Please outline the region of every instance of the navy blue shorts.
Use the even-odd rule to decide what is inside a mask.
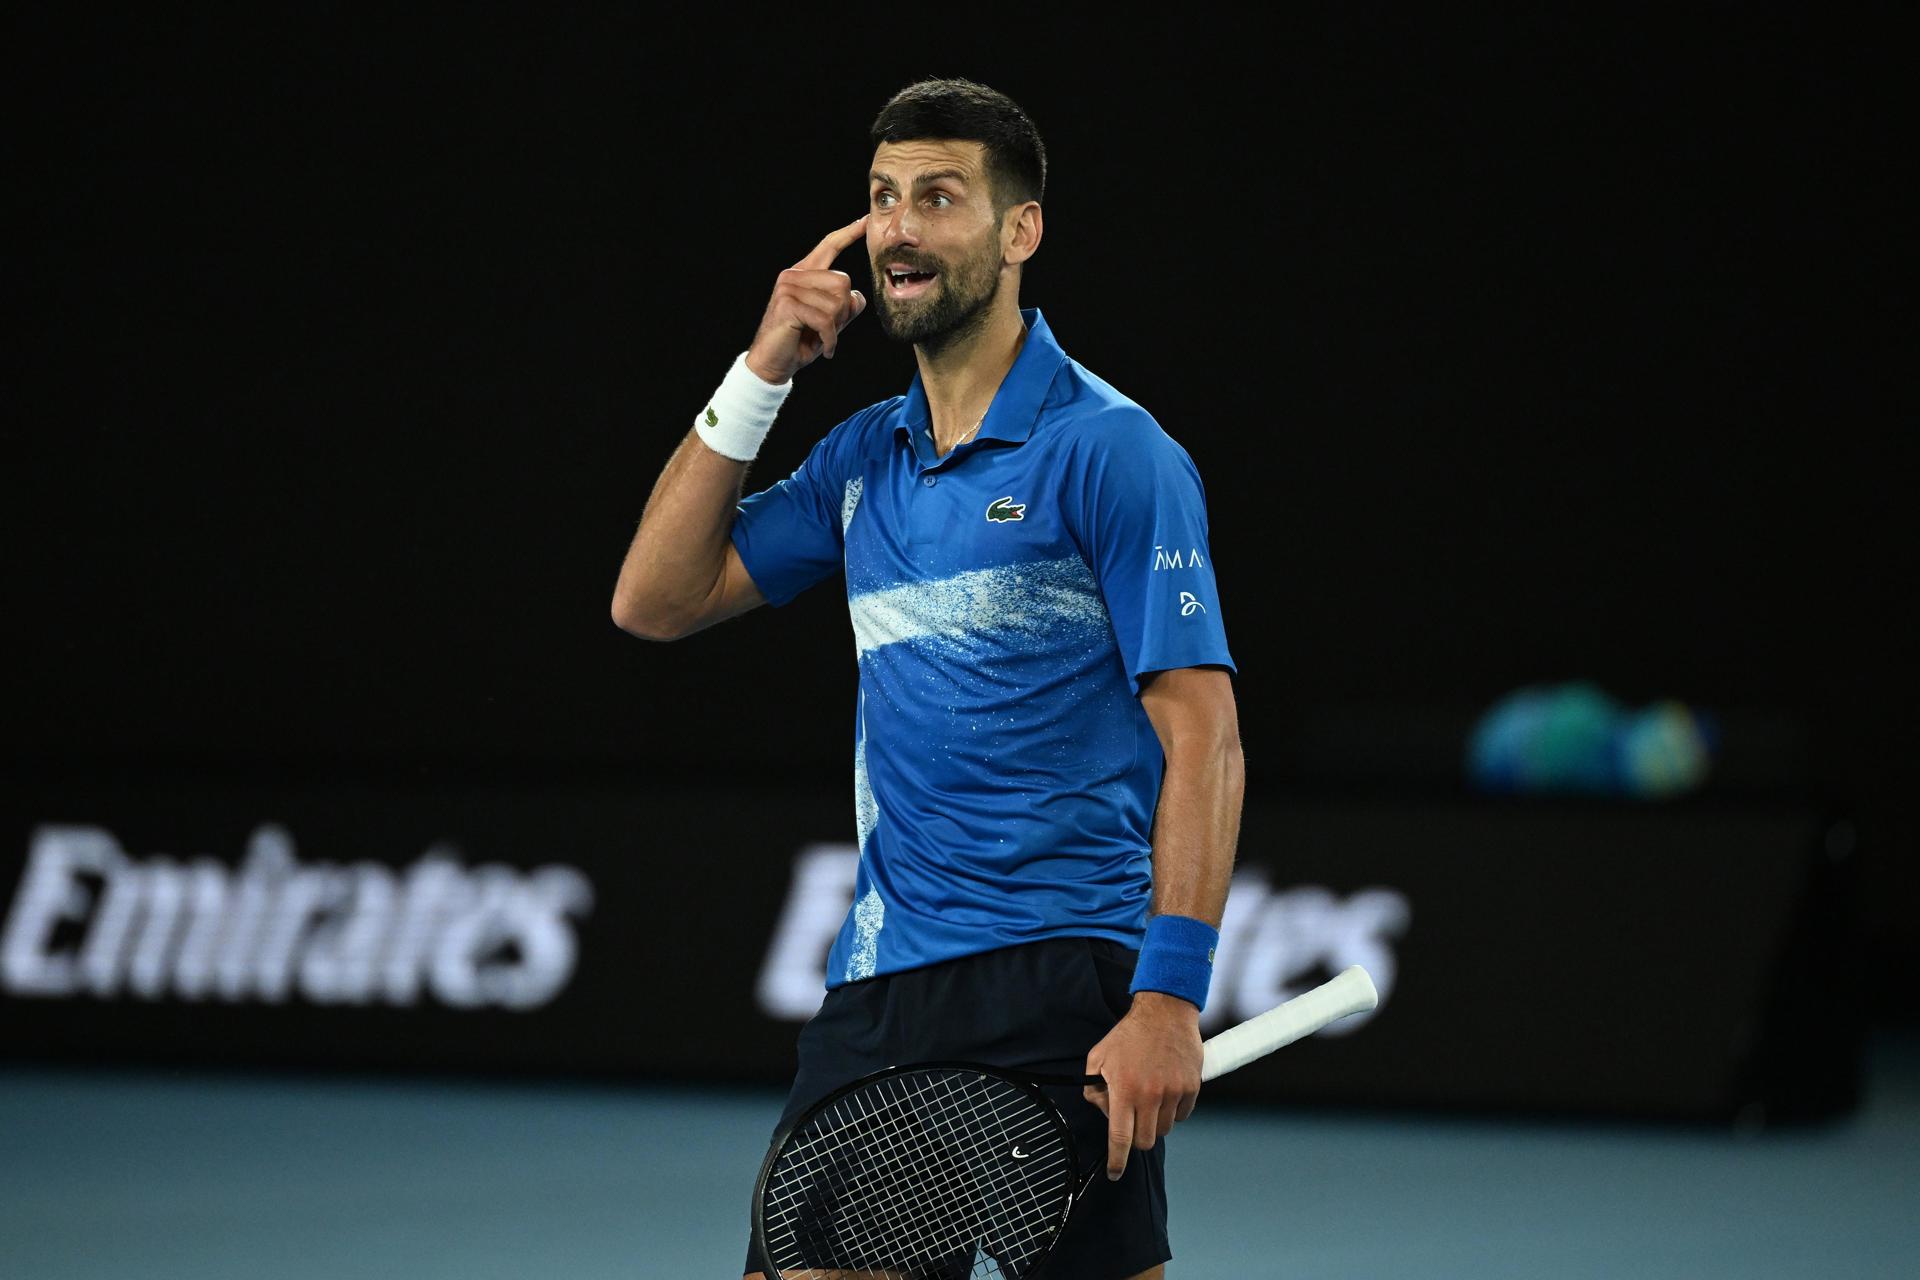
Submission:
[[[776,1135],[818,1098],[873,1071],[918,1061],[965,1060],[1043,1073],[1082,1075],[1087,1053],[1125,1015],[1137,952],[1103,938],[1053,938],[841,986],[828,993],[820,1011],[800,1031],[798,1072],[775,1131]],[[1122,1280],[1168,1260],[1163,1137],[1151,1151],[1133,1151],[1118,1183],[1097,1173],[1085,1199],[1073,1209],[1058,1244],[1040,1272],[1046,1280]],[[1070,1124],[1082,1170],[1105,1159],[1107,1118],[1075,1088],[1047,1088]],[[744,1275],[761,1269],[750,1248]]]

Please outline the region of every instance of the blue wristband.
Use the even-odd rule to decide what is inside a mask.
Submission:
[[[1131,993],[1149,990],[1178,996],[1204,1011],[1219,932],[1203,921],[1191,917],[1160,915],[1148,920],[1145,936],[1130,988]]]

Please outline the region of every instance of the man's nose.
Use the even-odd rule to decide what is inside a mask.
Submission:
[[[879,222],[882,247],[918,246],[919,238],[917,221],[906,206],[899,206],[882,216]]]

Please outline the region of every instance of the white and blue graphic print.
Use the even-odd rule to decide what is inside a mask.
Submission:
[[[854,935],[844,974],[845,980],[850,982],[872,977],[876,973],[879,934],[885,923],[885,903],[871,882],[867,860],[868,850],[878,819],[878,810],[867,771],[865,714],[863,693],[855,753],[854,782],[856,826],[860,863],[856,885],[866,885],[866,892],[858,897],[852,913]]]

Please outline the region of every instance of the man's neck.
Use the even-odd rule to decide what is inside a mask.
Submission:
[[[1025,342],[1027,331],[1015,296],[996,302],[979,329],[933,355],[916,345],[915,354],[930,413],[936,454],[944,456],[980,422]]]

